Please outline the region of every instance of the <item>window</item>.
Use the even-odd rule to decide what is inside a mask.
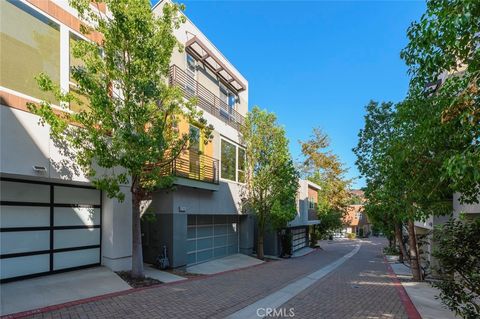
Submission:
[[[221,138],[221,178],[239,182],[240,183],[245,183],[245,149],[238,146]]]
[[[233,93],[229,90],[221,83],[219,84],[220,96],[220,100],[225,104],[221,105],[220,112],[220,114],[228,119],[230,119],[233,113],[233,110],[235,110],[236,104],[237,99],[234,93]]]
[[[238,148],[238,156],[237,163],[238,167],[237,170],[238,182],[243,183],[245,183],[245,159],[246,161],[245,154],[245,150],[241,148]]]
[[[315,199],[314,197],[309,197],[309,209],[314,209],[316,208],[316,204]]]
[[[2,86],[36,98],[49,100],[53,103],[58,104],[52,93],[41,91],[34,77],[42,72],[48,74],[54,83],[60,83],[60,29],[58,25],[19,1],[5,1],[0,1],[0,44],[2,49],[1,53],[0,66],[1,73],[0,84]]]
[[[196,60],[189,54],[186,55],[187,67],[187,71],[191,77],[192,76],[194,79],[196,75]]]
[[[186,56],[187,72],[188,75],[186,81],[186,88],[187,92],[191,95],[189,97],[193,96],[195,94],[196,90],[196,76],[197,70],[196,61],[191,55],[187,54]]]
[[[232,181],[236,181],[236,146],[233,144],[226,141],[222,139],[221,142],[221,177]]]
[[[357,219],[361,220],[362,218],[362,213],[357,212],[356,215],[356,219]]]

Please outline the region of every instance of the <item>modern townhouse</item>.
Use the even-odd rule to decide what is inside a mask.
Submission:
[[[80,32],[80,23],[76,11],[63,0],[0,0],[1,45],[0,68],[0,132],[1,224],[0,277],[3,282],[100,265],[106,266],[116,271],[131,269],[131,199],[129,195],[129,185],[123,185],[122,189],[127,196],[122,204],[93,188],[88,180],[76,166],[68,149],[52,140],[49,127],[39,125],[39,117],[28,111],[27,102],[37,102],[54,97],[39,90],[34,77],[44,71],[66,91],[76,89],[69,76],[70,66],[78,63],[70,54],[71,42],[80,40],[99,41],[99,35],[83,36]],[[174,52],[168,83],[181,87],[186,97],[198,96],[198,106],[205,112],[205,117],[215,128],[213,141],[204,146],[202,135],[169,169],[176,177],[176,190],[157,192],[149,208],[158,216],[156,223],[143,225],[145,259],[150,260],[160,253],[164,244],[168,247],[171,264],[176,267],[200,262],[238,252],[250,252],[253,245],[252,222],[250,218],[241,214],[239,206],[240,190],[243,181],[244,149],[239,140],[238,131],[248,107],[248,83],[245,79],[189,20],[176,34],[186,49],[184,53]],[[197,123],[181,122],[179,130],[195,132]],[[162,2],[152,10],[161,15]],[[71,103],[69,111],[76,112],[79,106]]]
[[[318,212],[318,191],[320,191],[320,186],[310,181],[301,179],[300,178],[297,196],[297,210],[295,218],[287,224],[286,228],[279,231],[269,231],[266,235],[264,241],[265,246],[264,251],[265,255],[278,256],[282,255],[282,250],[281,235],[288,232],[292,235],[291,243],[292,253],[301,249],[309,245],[310,231],[310,226],[320,224],[317,214]]]
[[[204,136],[198,134],[196,139],[169,168],[171,173],[175,176],[175,190],[158,191],[154,196],[149,210],[156,215],[155,221],[145,221],[142,225],[144,249],[144,259],[148,262],[153,262],[162,252],[162,247],[166,246],[171,267],[191,265],[237,253],[251,254],[253,245],[253,218],[241,212],[240,197],[245,178],[244,171],[245,149],[241,142],[239,128],[244,122],[244,118],[248,110],[248,82],[240,73],[191,21],[188,19],[174,34],[185,47],[184,52],[174,51],[170,72],[169,83],[179,87],[186,98],[196,97],[198,105],[208,123],[214,126],[213,138],[208,144],[204,145]],[[198,123],[189,123],[184,121],[179,124],[179,132],[199,132]],[[161,14],[163,7],[168,0],[162,0],[153,8],[154,14]]]
[[[102,264],[116,270],[129,269],[131,262],[131,211],[129,199],[122,203],[108,198],[100,191],[93,188],[87,179],[75,166],[67,149],[50,139],[49,127],[39,125],[39,118],[28,111],[26,103],[49,99],[55,104],[54,97],[40,90],[34,78],[41,72],[46,73],[66,91],[76,88],[69,75],[70,65],[76,62],[70,56],[70,44],[76,40],[99,41],[99,35],[93,35],[86,39],[80,32],[80,23],[76,11],[67,5],[67,1],[53,0],[33,1],[0,1],[1,44],[0,65],[0,123],[1,225],[0,275],[2,281],[6,281],[82,268]],[[79,106],[71,104],[70,111],[74,112]],[[128,185],[124,185],[124,192],[129,193]]]

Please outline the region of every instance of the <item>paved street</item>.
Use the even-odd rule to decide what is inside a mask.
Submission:
[[[270,262],[259,266],[209,277],[137,291],[127,294],[60,309],[55,311],[35,315],[34,318],[224,318],[298,280],[324,267],[352,251],[360,241],[338,241],[332,244],[323,243],[324,250],[318,250],[306,256],[294,259]],[[385,243],[382,239],[371,239],[361,242],[360,251],[330,273],[285,303],[281,308],[288,309],[292,308],[296,318],[408,318],[396,290],[387,274],[387,269],[383,261],[381,250]]]

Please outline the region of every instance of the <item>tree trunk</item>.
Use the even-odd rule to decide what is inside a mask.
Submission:
[[[403,242],[402,227],[402,223],[396,223],[395,226],[395,234],[398,244],[400,248],[400,253],[399,260],[402,264],[404,262],[404,258],[405,258],[409,255],[407,255],[405,246]]]
[[[264,232],[259,230],[258,232],[257,241],[257,258],[261,260],[264,260]]]
[[[414,222],[413,220],[409,220],[408,223],[409,244],[410,258],[410,264],[413,277],[414,281],[422,281],[422,275],[419,260],[417,244],[415,233]]]
[[[142,247],[141,225],[140,214],[140,203],[141,201],[138,194],[132,193],[132,267],[131,276],[134,278],[144,278],[143,256]]]

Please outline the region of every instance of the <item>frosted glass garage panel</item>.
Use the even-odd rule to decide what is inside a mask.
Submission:
[[[69,248],[74,247],[96,245],[100,245],[100,230],[98,227],[93,229],[79,229],[57,230],[54,231],[54,249]]]
[[[196,263],[196,253],[190,253],[188,254],[187,255],[187,262],[188,264],[192,264]]]
[[[189,239],[196,238],[196,228],[194,227],[188,227],[187,230],[187,238]]]
[[[196,250],[196,241],[194,240],[187,240],[187,252],[192,252]]]
[[[0,198],[3,201],[18,201],[23,202],[46,203],[50,203],[50,186],[41,184],[34,184],[17,182],[5,181],[1,181],[0,184],[1,187]]]
[[[226,246],[227,244],[227,236],[217,236],[219,237],[214,237],[214,245],[215,247],[222,246]]]
[[[0,252],[3,256],[3,254],[30,252],[46,250],[49,250],[50,246],[50,233],[47,229],[47,231],[33,231],[11,232],[4,232],[0,233]]]
[[[77,207],[63,207],[61,208],[57,207],[54,211],[54,226],[71,226],[86,225],[90,226],[95,225],[100,225],[100,216],[101,212],[99,208]]]
[[[0,261],[0,275],[1,279],[5,279],[14,277],[27,275],[49,271],[49,254],[44,254],[40,255],[28,256],[21,257],[2,259]]]
[[[18,206],[0,206],[0,224],[2,228],[13,227],[41,227],[50,226],[50,207]]]
[[[201,227],[197,227],[197,238],[206,237],[214,236],[213,235],[213,227],[211,226],[199,226]]]
[[[54,253],[54,270],[55,270],[93,264],[99,263],[99,257],[100,251],[98,247],[93,249],[89,249],[73,251],[57,253]]]
[[[206,238],[204,239],[198,239],[197,242],[197,250],[207,249],[211,249],[213,245],[213,239],[211,238]]]
[[[220,235],[226,235],[228,231],[228,226],[226,225],[215,225],[214,232],[215,236]]]
[[[214,251],[214,256],[217,257],[222,257],[227,255],[227,247],[218,247],[220,248],[215,248]]]
[[[91,205],[100,205],[100,191],[95,189],[79,188],[73,187],[55,186],[54,191],[54,204],[68,204]]]
[[[197,262],[205,261],[210,259],[213,258],[213,254],[212,250],[207,250],[205,251],[197,252]]]

